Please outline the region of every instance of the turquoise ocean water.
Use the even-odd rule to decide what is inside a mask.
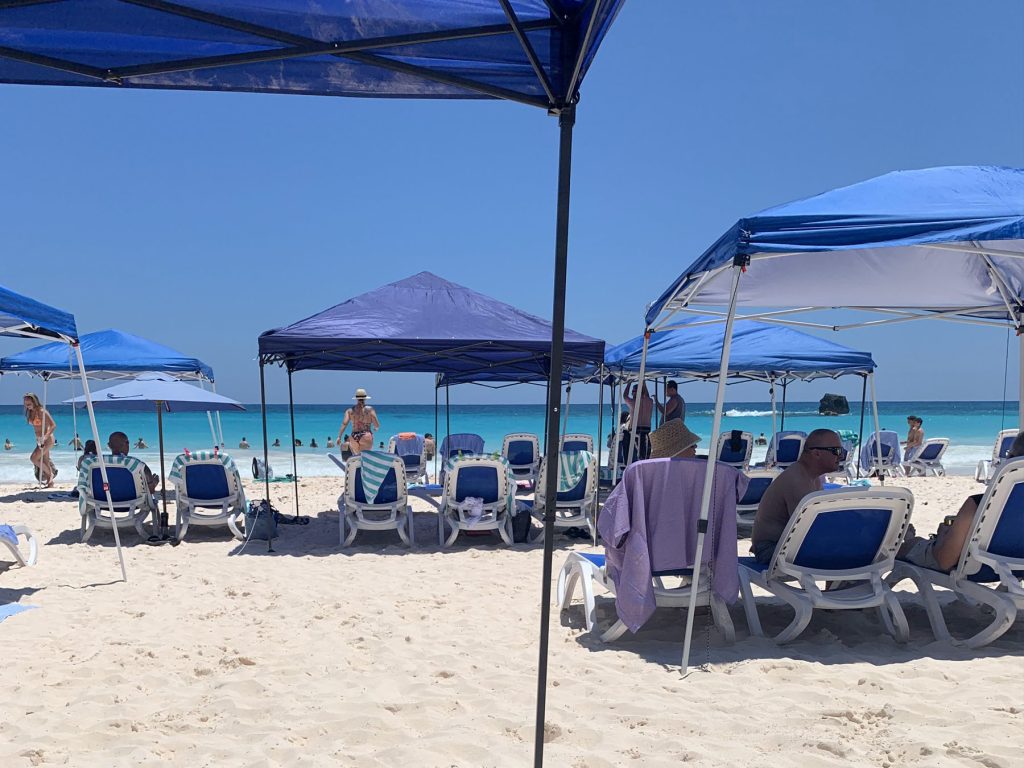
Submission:
[[[1017,402],[888,402],[879,404],[881,426],[905,434],[908,413],[922,417],[926,435],[951,439],[946,465],[951,474],[971,474],[978,460],[989,457],[998,430],[1016,426]],[[545,408],[541,405],[452,405],[450,417],[451,432],[476,432],[484,438],[487,451],[500,449],[503,435],[516,431],[543,433]],[[299,476],[334,475],[339,472],[325,455],[327,437],[335,437],[346,405],[302,405],[296,407],[296,436],[304,442],[298,453]],[[19,407],[0,406],[0,440],[9,438],[16,446],[0,455],[0,482],[31,482],[33,478],[28,456],[33,446],[34,436]],[[382,423],[381,440],[400,431],[430,432],[442,439],[447,429],[443,405],[436,419],[433,405],[381,405],[376,408]],[[259,405],[247,405],[248,411],[221,414],[227,450],[246,468],[254,455],[263,455]],[[126,431],[133,443],[142,436],[150,448],[132,451],[153,466],[158,466],[156,414],[103,411],[96,415],[104,438],[112,430]],[[174,413],[164,415],[165,449],[169,461],[186,447],[193,450],[211,447],[212,439],[206,414]],[[827,417],[817,415],[817,403],[788,402],[785,427],[807,431],[820,427],[859,430],[859,404],[850,403],[855,412],[847,416]],[[723,428],[770,434],[772,428],[769,403],[727,403]],[[284,448],[271,450],[271,465],[277,473],[291,472],[291,452],[287,449],[290,432],[287,406],[275,405],[268,409],[268,434],[271,444],[278,437]],[[72,477],[75,456],[68,444],[74,433],[71,410],[65,405],[50,407],[58,426],[59,445],[53,454],[62,482]],[[598,433],[598,406],[589,404],[570,407],[568,432]],[[687,425],[704,438],[700,447],[706,448],[711,426],[712,403],[688,403]],[[85,413],[78,413],[78,431],[85,439],[89,431]],[[602,435],[610,433],[612,418],[606,407]],[[236,448],[244,436],[253,447],[248,451]],[[865,432],[871,432],[870,410],[865,419]],[[308,448],[311,438],[316,438],[320,448]]]

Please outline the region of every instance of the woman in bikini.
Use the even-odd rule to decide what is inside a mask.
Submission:
[[[373,432],[380,429],[380,424],[375,410],[365,404],[369,397],[364,389],[356,389],[355,397],[356,405],[346,410],[343,419],[338,435],[338,444],[340,448],[347,427],[351,424],[353,441],[358,444],[362,433],[369,433],[370,437],[369,449],[372,449],[373,441]]]
[[[26,421],[33,426],[36,438],[36,447],[29,458],[36,469],[37,478],[47,487],[52,487],[56,469],[53,465],[50,458],[50,452],[55,443],[54,433],[56,429],[56,425],[51,415],[42,405],[38,397],[33,393],[27,393],[23,399]]]

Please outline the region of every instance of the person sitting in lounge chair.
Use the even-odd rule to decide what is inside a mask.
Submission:
[[[905,540],[896,557],[918,566],[938,571],[949,572],[956,567],[967,538],[974,529],[976,516],[983,494],[968,496],[954,516],[947,516],[935,532],[926,539],[917,535],[913,525],[908,526]],[[1007,456],[1009,458],[1024,456],[1024,430],[1016,436]]]
[[[96,456],[98,452],[95,441],[90,439],[85,442],[83,452],[79,457],[77,461],[76,470],[80,471],[82,465],[85,460]]]
[[[130,443],[129,439],[124,432],[116,431],[109,436],[108,443],[108,447],[113,455],[118,456],[125,456],[129,455]],[[154,493],[161,479],[152,473],[148,466],[142,463],[150,493]]]
[[[806,495],[822,489],[822,475],[836,473],[842,466],[846,455],[838,433],[828,429],[813,430],[807,437],[800,457],[777,477],[766,490],[758,506],[753,525],[751,550],[758,563],[770,564],[780,538],[791,516]]]

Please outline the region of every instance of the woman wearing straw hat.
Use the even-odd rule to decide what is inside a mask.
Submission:
[[[373,432],[380,429],[380,424],[375,410],[371,407],[366,405],[366,401],[370,399],[365,389],[359,387],[355,393],[354,398],[356,405],[346,410],[338,435],[338,446],[342,445],[343,438],[347,426],[351,423],[352,427],[352,441],[358,444],[364,433],[369,433],[371,448],[373,443]]]
[[[650,459],[679,457],[684,458],[692,458],[696,456],[696,447],[700,440],[699,436],[690,431],[681,419],[673,419],[666,422],[659,428],[650,434],[651,452]]]

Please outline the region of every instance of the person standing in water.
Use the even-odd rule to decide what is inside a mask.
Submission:
[[[373,441],[373,432],[380,429],[380,423],[374,409],[366,405],[366,401],[370,399],[365,389],[358,388],[355,393],[356,405],[346,410],[343,419],[338,435],[338,444],[341,445],[346,429],[351,423],[354,441],[358,443],[362,433],[370,433],[370,449],[372,449]]]
[[[38,397],[33,393],[28,393],[22,398],[26,420],[34,429],[36,440],[36,448],[32,453],[30,459],[35,468],[39,481],[47,487],[52,487],[56,470],[50,458],[50,452],[55,443],[54,433],[56,429],[56,425],[51,415],[42,405]]]

